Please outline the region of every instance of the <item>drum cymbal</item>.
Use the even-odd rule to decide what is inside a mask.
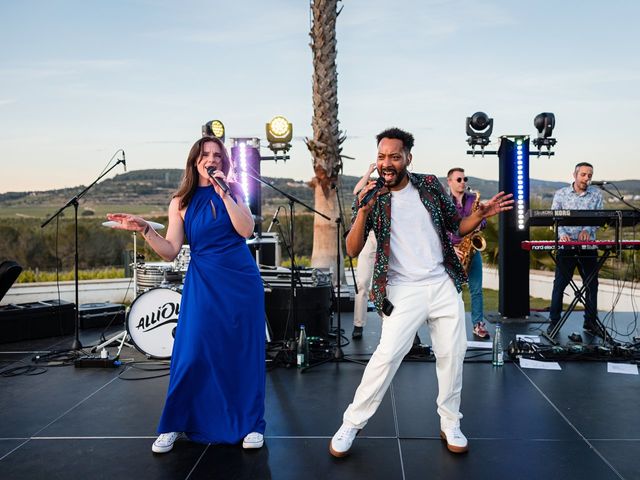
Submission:
[[[166,227],[162,224],[155,222],[151,221],[147,221],[148,224],[155,230],[161,230],[165,228]],[[107,221],[102,223],[102,226],[110,228],[113,228],[120,224],[118,223],[120,222],[112,221]]]

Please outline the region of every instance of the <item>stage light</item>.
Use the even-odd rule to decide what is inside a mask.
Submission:
[[[537,115],[534,120],[534,125],[538,132],[538,137],[532,141],[539,151],[545,145],[549,151],[557,143],[556,139],[551,137],[555,124],[555,114],[548,112],[544,112]]]
[[[282,151],[286,153],[291,148],[292,132],[292,125],[284,116],[275,116],[271,121],[266,124],[266,133],[269,144],[269,148],[274,152]]]
[[[230,152],[236,171],[238,183],[240,184],[243,194],[243,199],[257,219],[261,214],[261,187],[255,177],[260,175],[260,142],[258,138],[230,138],[231,147]]]
[[[225,128],[223,123],[219,120],[213,120],[208,122],[202,126],[202,135],[206,136],[219,138],[223,143],[225,140]]]
[[[489,118],[487,114],[483,112],[476,112],[470,117],[466,117],[466,132],[468,136],[467,143],[474,149],[477,145],[483,150],[490,142],[490,138],[493,128],[493,119]]]

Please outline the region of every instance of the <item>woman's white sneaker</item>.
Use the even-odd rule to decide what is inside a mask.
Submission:
[[[245,436],[242,445],[243,449],[257,449],[262,447],[264,443],[264,438],[263,434],[256,432],[252,432]]]
[[[152,451],[155,453],[164,453],[168,452],[172,449],[174,444],[176,440],[183,437],[185,435],[181,432],[167,432],[159,435],[152,445]]]

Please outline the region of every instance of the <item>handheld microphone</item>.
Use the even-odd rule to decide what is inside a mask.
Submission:
[[[229,188],[225,181],[224,180],[213,175],[216,170],[216,168],[212,166],[208,166],[206,170],[208,174],[224,192],[225,193],[229,193]]]
[[[361,208],[369,202],[380,189],[384,186],[385,182],[383,177],[381,175],[376,181],[374,188],[368,192],[367,193],[363,198],[360,204],[360,208]]]
[[[125,153],[124,150],[122,151],[123,155],[122,161],[124,169],[124,172],[127,172],[126,161]]]
[[[609,184],[611,182],[603,181],[590,181],[590,185],[599,186],[601,186]]]
[[[278,206],[278,207],[274,214],[270,224],[267,230],[267,233],[271,231],[271,229],[276,222],[278,222],[277,217],[279,212],[282,207],[283,206]]]

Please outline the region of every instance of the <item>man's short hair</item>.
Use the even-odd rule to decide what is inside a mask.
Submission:
[[[414,138],[412,134],[398,128],[395,127],[384,130],[376,136],[378,146],[383,138],[395,139],[402,140],[404,152],[408,154],[411,150],[414,145]]]
[[[450,178],[453,173],[455,172],[459,172],[464,173],[465,171],[463,168],[459,167],[454,167],[449,170],[447,174],[447,178]]]
[[[576,174],[580,167],[588,167],[593,169],[593,165],[587,162],[581,162],[577,164],[576,163],[574,170],[574,174],[575,172]]]

